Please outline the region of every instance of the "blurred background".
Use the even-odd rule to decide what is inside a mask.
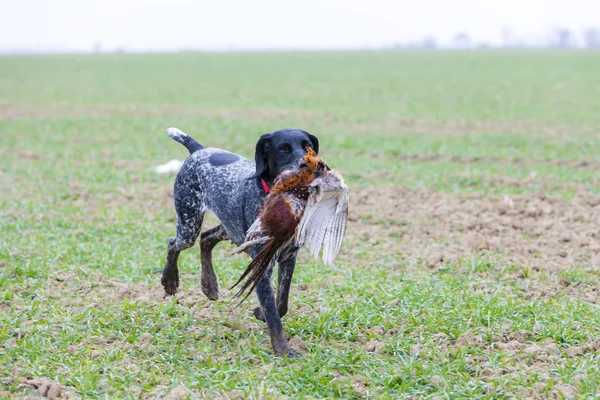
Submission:
[[[463,0],[447,1],[441,0],[407,1],[379,0],[365,1],[349,0],[293,0],[289,1],[259,0],[249,2],[238,0],[207,1],[179,0],[107,0],[103,1],[53,0],[1,0],[0,5],[0,53],[54,52],[134,52],[271,50],[317,49],[447,48],[483,48],[494,47],[527,48],[553,47],[568,48],[600,48],[600,2],[592,0]]]

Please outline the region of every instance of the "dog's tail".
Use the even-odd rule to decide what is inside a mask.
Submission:
[[[191,137],[182,131],[174,127],[170,128],[166,129],[165,133],[174,140],[180,143],[185,146],[188,150],[190,154],[191,154],[199,150],[205,148]]]

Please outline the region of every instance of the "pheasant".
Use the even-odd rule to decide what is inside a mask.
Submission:
[[[258,217],[249,229],[244,243],[231,254],[238,253],[254,245],[264,243],[263,247],[250,263],[242,275],[232,288],[241,283],[244,278],[248,277],[234,298],[238,298],[249,288],[243,302],[253,290],[278,251],[294,239],[299,246],[307,245],[316,261],[323,247],[323,260],[326,265],[331,265],[340,248],[345,231],[348,212],[348,191],[341,174],[329,168],[311,148],[307,148],[307,153],[303,159],[300,172],[294,171],[284,172],[276,179],[272,188],[267,195]]]

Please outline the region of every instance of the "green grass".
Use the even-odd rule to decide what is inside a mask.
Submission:
[[[320,137],[323,159],[343,173],[353,191],[390,185],[433,188],[451,197],[474,193],[486,196],[529,195],[541,191],[568,201],[583,190],[598,195],[600,172],[594,167],[576,167],[575,161],[600,162],[600,53],[591,52],[539,52],[408,52],[33,56],[0,56],[0,389],[0,397],[22,396],[32,390],[22,379],[46,379],[87,398],[162,397],[181,385],[192,396],[292,397],[451,398],[494,398],[525,397],[530,389],[544,396],[569,393],[562,385],[571,385],[576,397],[600,396],[597,349],[574,357],[569,349],[586,346],[600,336],[599,305],[583,300],[558,282],[564,279],[599,290],[598,265],[576,265],[569,269],[531,271],[528,266],[507,264],[497,253],[475,258],[467,256],[432,270],[417,259],[409,261],[387,242],[365,241],[357,230],[359,223],[350,223],[344,252],[331,269],[314,263],[302,252],[292,288],[290,314],[283,319],[287,334],[306,344],[299,360],[289,361],[273,357],[265,327],[250,315],[255,299],[235,311],[223,290],[234,282],[248,261],[244,256],[229,258],[229,245],[218,246],[215,263],[223,300],[211,304],[200,292],[198,250],[190,250],[181,255],[182,286],[177,298],[163,298],[159,281],[168,239],[174,232],[175,215],[170,194],[174,177],[155,175],[150,168],[187,153],[163,134],[165,127],[177,126],[208,146],[223,147],[251,158],[258,135],[288,126],[299,126]],[[503,339],[522,330],[531,335],[517,352],[498,348]],[[554,291],[552,296],[528,296],[529,284]],[[560,353],[545,355],[529,347],[556,344]],[[478,339],[460,346],[466,332]],[[528,280],[513,278],[522,270]]]

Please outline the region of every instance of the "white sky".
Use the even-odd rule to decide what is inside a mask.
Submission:
[[[600,0],[343,0],[97,0],[0,0],[0,52],[15,51],[90,51],[97,41],[105,51],[121,47],[137,51],[157,51],[186,49],[265,49],[379,47],[422,38],[429,35],[447,44],[460,29],[468,33],[477,41],[500,43],[502,27],[508,26],[520,36],[531,40],[539,39],[554,26],[568,27],[578,34],[585,28],[600,25]]]

